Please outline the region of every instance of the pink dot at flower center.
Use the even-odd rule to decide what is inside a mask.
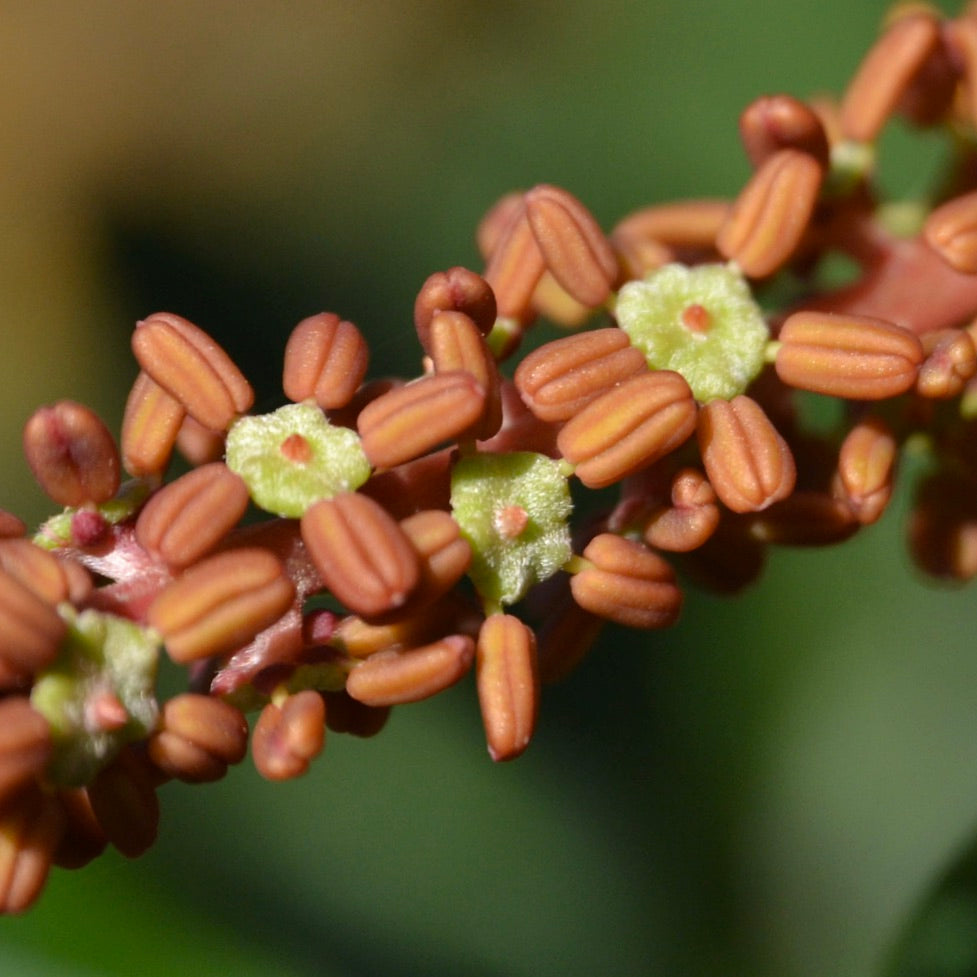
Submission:
[[[293,433],[286,438],[280,446],[280,453],[289,461],[301,465],[307,464],[312,459],[312,449],[307,439],[298,433]]]
[[[707,309],[701,304],[695,303],[685,308],[681,314],[681,321],[684,326],[691,331],[700,333],[708,331],[711,324],[711,316]]]
[[[509,505],[497,511],[494,516],[494,525],[497,532],[506,539],[516,539],[526,528],[529,521],[528,513],[523,507],[516,505]]]

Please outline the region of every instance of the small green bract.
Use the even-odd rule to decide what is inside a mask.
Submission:
[[[451,502],[453,514],[473,552],[469,575],[486,604],[494,609],[516,602],[535,584],[550,577],[572,557],[570,532],[567,520],[572,508],[567,476],[559,462],[533,452],[514,452],[506,454],[479,454],[459,460],[452,471]]]
[[[45,774],[59,786],[80,786],[90,782],[95,775],[115,757],[125,744],[145,739],[155,727],[158,714],[155,685],[161,642],[157,634],[123,618],[89,609],[79,613],[65,603],[58,610],[70,625],[55,662],[37,677],[31,692],[31,704],[50,724],[55,750]],[[98,728],[89,721],[88,708],[104,693],[118,698],[128,714],[128,722],[110,731]]]
[[[673,263],[651,271],[644,280],[626,283],[617,296],[615,315],[620,326],[644,354],[651,369],[676,371],[683,376],[701,404],[717,398],[730,399],[744,392],[763,367],[769,331],[761,311],[752,296],[748,283],[733,263],[691,267]]]
[[[256,505],[277,516],[300,518],[311,504],[342,492],[355,490],[369,478],[371,468],[355,431],[332,424],[316,404],[302,403],[287,405],[269,414],[241,418],[230,428],[226,443],[226,462],[229,468],[243,478]]]

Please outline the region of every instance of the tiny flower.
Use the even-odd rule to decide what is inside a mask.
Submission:
[[[642,351],[652,370],[672,370],[683,375],[700,403],[716,398],[730,399],[745,390],[762,369],[769,332],[761,311],[753,299],[747,282],[733,265],[712,264],[693,267],[672,263],[649,273],[642,281],[630,282],[619,290],[615,313],[619,325],[630,336],[632,344]]]
[[[369,477],[370,466],[356,433],[347,428],[331,424],[320,408],[312,403],[289,404],[269,414],[239,418],[227,434],[226,461],[228,468],[243,478],[254,502],[267,511],[285,517],[299,518],[314,502],[359,487]]]

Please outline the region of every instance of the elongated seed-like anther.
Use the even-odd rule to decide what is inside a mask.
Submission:
[[[32,707],[26,696],[11,696],[0,701],[0,812],[4,808],[8,800],[41,774],[52,750],[52,742],[49,725],[46,719]]]
[[[294,586],[277,558],[265,549],[241,548],[220,553],[195,564],[162,591],[149,608],[148,622],[163,635],[168,653],[174,661],[185,663],[235,650],[248,642],[258,633],[283,615],[291,605],[295,594]]]
[[[218,432],[226,430],[235,416],[248,410],[253,404],[254,394],[250,385],[227,354],[206,332],[179,316],[168,313],[156,313],[139,323],[132,336],[133,352],[142,369],[182,405],[188,413],[208,429]]]
[[[19,914],[28,909],[42,891],[52,864],[55,850],[64,830],[64,814],[57,799],[34,789],[20,796],[0,814],[0,914]]]
[[[428,376],[383,394],[363,408],[357,419],[357,428],[362,440],[362,448],[375,468],[390,468],[425,454],[443,443],[454,440],[467,431],[483,417],[486,393],[474,376],[465,370]]]
[[[847,502],[826,492],[814,490],[799,490],[761,512],[752,515],[748,522],[750,536],[759,543],[794,546],[823,546],[841,542],[856,532],[860,525]]]
[[[459,266],[430,275],[419,291],[414,307],[414,323],[422,347],[430,354],[429,331],[431,322],[436,313],[446,311],[460,312],[469,317],[483,336],[488,335],[495,323],[497,316],[496,300],[491,287],[481,276],[463,267]]]
[[[168,464],[186,413],[181,403],[158,384],[145,371],[140,371],[127,399],[123,420],[120,446],[123,466],[130,475],[141,477],[161,474]]]
[[[87,790],[94,814],[109,843],[127,858],[136,858],[150,848],[157,836],[159,821],[159,803],[148,762],[144,756],[138,755],[130,748],[125,748],[114,762],[99,773]]]
[[[855,425],[844,440],[839,455],[835,493],[845,500],[860,523],[872,524],[881,516],[891,497],[898,446],[893,432],[880,417],[867,417]]]
[[[782,149],[767,157],[741,192],[717,237],[717,247],[721,254],[737,263],[745,275],[754,278],[765,278],[782,266],[794,255],[808,226],[816,204],[825,169],[813,156],[795,149]]]
[[[319,755],[324,747],[326,711],[325,703],[318,691],[304,690],[288,697],[280,704],[270,703],[263,709],[254,729],[251,745],[253,762],[259,774],[268,780],[277,781],[295,778],[305,773],[312,759]]]
[[[898,18],[867,53],[847,89],[841,102],[840,119],[842,134],[846,139],[868,143],[877,137],[915,76],[938,47],[940,36],[939,22],[932,13],[920,13]]]
[[[711,485],[722,502],[735,512],[758,512],[793,492],[796,479],[796,467],[789,447],[756,401],[743,394],[730,401],[714,400],[703,406],[699,413],[697,435],[703,463]]]
[[[720,516],[715,492],[703,473],[695,469],[688,468],[680,471],[673,480],[671,490],[671,504],[655,511],[644,526],[643,537],[650,546],[672,552],[685,552],[695,549],[704,544],[717,528]]]
[[[474,658],[475,646],[473,639],[464,635],[452,635],[425,646],[404,650],[385,650],[371,656],[353,669],[347,679],[346,690],[351,697],[369,706],[389,706],[420,701],[446,689],[461,679],[470,669]]]
[[[62,401],[35,411],[26,424],[23,433],[23,445],[25,456],[36,479],[51,499],[63,506],[78,506],[88,503],[102,503],[111,498],[119,488],[120,476],[119,452],[107,427],[89,407],[70,401]]]
[[[563,427],[558,436],[558,447],[564,458],[575,466],[575,474],[587,486],[593,488],[605,487],[665,456],[685,441],[695,429],[697,408],[689,386],[680,374],[670,371],[654,371],[641,374],[622,383],[593,401]]]
[[[60,643],[68,628],[53,606],[7,571],[0,570],[0,660],[17,673],[32,673],[47,666],[55,657]]]
[[[585,306],[594,307],[601,305],[607,298],[619,272],[617,260],[608,240],[590,212],[579,200],[562,188],[540,184],[525,194],[525,202],[527,219],[549,271],[568,294]]]
[[[758,167],[770,156],[782,149],[789,148],[800,150],[813,157],[823,166],[827,166],[829,158],[829,144],[823,124],[815,112],[806,104],[787,94],[759,97],[744,110],[739,119],[740,136],[747,154],[754,167]]]
[[[13,576],[45,602],[54,605],[67,600],[79,602],[85,599],[91,592],[93,585],[90,575],[80,564],[61,558],[25,539],[0,540],[0,568]]]
[[[567,421],[592,401],[624,380],[648,372],[647,363],[641,351],[631,345],[629,337],[622,329],[610,327],[583,332],[545,344],[525,357],[517,368],[514,377],[515,384],[524,402],[537,417],[546,422]]]
[[[531,303],[533,293],[546,267],[546,262],[529,223],[524,202],[519,200],[516,206],[508,208],[504,216],[507,221],[500,231],[493,230],[494,244],[483,276],[496,297],[498,316],[521,321],[532,318]]]
[[[573,575],[570,585],[574,599],[581,607],[599,616],[626,626],[644,629],[655,629],[671,626],[676,620],[682,607],[682,594],[676,583],[674,572],[667,562],[640,543],[614,534],[604,533],[595,537],[584,550],[583,557],[591,565]]]
[[[302,320],[292,331],[284,349],[283,389],[287,397],[295,403],[313,399],[323,410],[344,407],[350,401],[366,375],[369,358],[369,350],[365,340],[355,325],[332,313],[321,313]]]
[[[927,244],[932,248],[955,270],[965,274],[977,274],[977,191],[954,198],[932,211],[927,217],[923,230],[923,236]]]
[[[923,360],[923,350],[919,338],[908,330],[885,321],[870,317],[806,311],[793,314],[785,322],[778,337],[780,342],[776,355],[776,372],[782,381],[793,387],[842,398],[861,400],[885,399],[905,392],[915,384],[919,367]]]
[[[302,537],[311,557],[327,588],[351,611],[367,618],[388,613],[404,606],[420,581],[420,560],[410,541],[398,524],[380,505],[364,495],[348,492],[316,503],[307,510],[301,521]]]
[[[438,510],[424,510],[401,521],[400,526],[420,557],[420,581],[412,599],[412,606],[419,608],[433,602],[448,592],[461,578],[468,569],[472,557],[471,546],[462,536],[458,525],[449,513]]]
[[[539,694],[536,642],[533,632],[519,619],[511,615],[497,613],[487,617],[479,632],[476,650],[476,665],[479,702],[490,756],[497,762],[513,759],[521,754],[529,744],[535,725],[538,710]]]
[[[150,552],[161,557],[169,566],[176,568],[189,566],[212,550],[244,515],[250,500],[246,483],[222,462],[215,462],[195,469],[156,492],[141,510],[135,528],[137,541]]]

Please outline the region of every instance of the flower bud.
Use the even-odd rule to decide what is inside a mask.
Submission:
[[[350,610],[367,618],[388,613],[404,606],[420,581],[420,563],[418,555],[398,523],[378,504],[364,495],[353,493],[341,493],[332,499],[320,501],[309,508],[301,520],[302,537],[311,557],[327,588]]]
[[[227,354],[206,332],[179,316],[168,313],[155,313],[139,323],[132,336],[132,350],[142,369],[183,406],[187,412],[205,427],[217,432],[226,430],[235,416],[248,410],[254,402],[254,393],[250,385]]]
[[[120,484],[119,454],[111,434],[95,413],[83,405],[68,401],[61,401],[53,405],[37,410],[26,423],[23,434],[24,453],[35,477],[48,496],[62,506],[79,506],[89,503],[99,504],[113,497]]]
[[[214,548],[244,515],[250,500],[246,483],[219,461],[195,469],[157,491],[141,510],[135,526],[136,539],[147,551],[162,558],[170,567],[183,568],[195,562]]]
[[[563,457],[575,466],[575,474],[587,487],[600,488],[612,484],[670,453],[687,439],[695,429],[697,409],[690,388],[680,374],[670,371],[656,371],[641,374],[621,383],[592,402],[564,426],[558,437],[558,446]]]
[[[674,573],[669,564],[642,544],[611,533],[603,533],[594,537],[582,553],[589,566],[572,575],[570,586],[574,599],[581,607],[595,614],[628,627],[651,629],[669,627],[676,621],[682,606],[682,594],[676,583]]]
[[[700,408],[697,430],[700,451],[708,478],[717,495],[726,506],[736,512],[758,511],[789,495],[793,490],[796,479],[796,468],[790,449],[759,405],[749,397],[741,395],[730,401],[714,400]]]
[[[860,523],[867,525],[876,522],[887,506],[892,492],[897,448],[895,437],[885,422],[880,418],[870,416],[857,423],[847,435],[840,450],[835,488],[835,493],[847,503]]]
[[[919,367],[923,360],[923,350],[919,338],[907,329],[873,317],[802,311],[788,317],[780,332],[775,364],[777,374],[784,383],[797,388],[836,397],[860,400],[886,399],[903,393],[915,384]]]
[[[352,698],[371,706],[390,706],[419,701],[441,692],[461,679],[471,667],[475,651],[474,641],[466,635],[451,635],[431,644],[406,650],[390,649],[378,652],[354,667],[347,679],[346,690]]]
[[[121,437],[121,449],[123,465],[129,474],[138,477],[162,474],[168,464],[186,413],[181,403],[172,396],[144,372],[140,372],[129,394],[124,413]]]
[[[515,371],[514,381],[524,402],[537,417],[548,422],[568,421],[592,401],[624,380],[648,372],[644,354],[631,344],[628,335],[621,329],[610,327],[587,331],[545,344],[525,357]]]
[[[829,157],[829,145],[824,127],[816,113],[804,103],[788,95],[779,94],[772,96],[764,96],[753,101],[742,113],[739,120],[740,135],[748,156],[754,167],[760,167],[766,159],[781,149],[789,148],[799,150],[809,155],[826,168]]]
[[[322,751],[325,740],[326,707],[322,696],[314,690],[304,690],[288,697],[280,704],[270,703],[262,710],[253,732],[251,748],[253,761],[259,774],[268,780],[277,781],[298,777],[306,772],[311,761]]]
[[[286,397],[295,402],[314,400],[323,409],[343,407],[350,401],[366,375],[369,357],[369,350],[365,340],[355,325],[332,313],[321,313],[302,320],[292,332],[286,344],[283,377],[283,386]]]
[[[173,660],[182,664],[232,651],[246,644],[285,613],[293,602],[295,590],[281,563],[270,553],[261,549],[240,548],[226,551],[195,564],[161,591],[149,608],[147,621],[163,635],[168,653]]]
[[[476,651],[477,682],[479,701],[490,757],[497,762],[513,759],[521,754],[529,744],[535,725],[538,710],[539,688],[535,635],[523,622],[514,616],[497,613],[487,617],[479,632]]]
[[[438,312],[451,311],[463,313],[471,319],[482,336],[487,336],[491,331],[498,316],[495,297],[490,286],[482,277],[464,267],[454,267],[446,271],[435,273],[428,277],[417,296],[414,308],[414,322],[420,342],[426,352],[431,353],[429,342],[429,332],[432,319]]]

